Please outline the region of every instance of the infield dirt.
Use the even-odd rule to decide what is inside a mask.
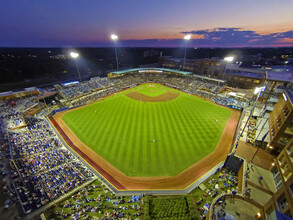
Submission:
[[[135,100],[149,102],[163,102],[172,100],[178,97],[179,95],[179,93],[170,91],[165,91],[167,92],[163,94],[155,97],[151,97],[140,93],[136,91],[135,91],[125,94],[130,98],[131,98]]]

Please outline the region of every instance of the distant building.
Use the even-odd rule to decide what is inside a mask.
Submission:
[[[161,67],[166,68],[175,69],[177,70],[181,68],[181,63],[183,64],[183,60],[181,61],[181,59],[173,58],[169,56],[163,56],[159,58],[159,65],[160,63]]]
[[[232,65],[228,65],[225,72],[225,78],[230,86],[244,88],[254,88],[258,86],[262,86],[265,81],[266,77],[266,72],[265,70],[249,68],[243,68],[236,66]]]
[[[186,59],[185,62],[184,71],[186,71],[191,72],[195,74],[207,76],[211,78],[222,78],[227,63],[220,59],[216,58],[212,59]],[[179,59],[180,58],[175,58],[164,56],[159,58],[159,62],[163,68],[169,68],[174,69],[183,70],[184,60],[183,58]]]
[[[186,60],[184,70],[196,74],[206,76],[212,78],[225,79],[228,83],[231,86],[243,88],[252,88],[263,85],[266,78],[266,71],[262,70],[247,68],[241,68],[237,65],[229,64],[225,61],[221,59],[215,58],[210,59],[200,59]],[[163,68],[179,69],[183,70],[183,64],[184,60],[175,58],[168,57],[163,56],[162,58],[161,56],[159,62]]]
[[[284,71],[277,71],[272,69],[252,68],[242,68],[237,65],[228,63],[223,60],[218,58],[206,59],[186,59],[185,63],[184,70],[183,70],[184,58],[173,58],[169,56],[163,56],[159,58],[159,65],[164,68],[187,71],[195,74],[200,75],[206,76],[210,78],[214,78],[226,80],[229,86],[249,89],[262,86],[266,80],[267,83],[272,90],[281,85],[285,86],[291,83],[292,79],[292,72],[288,71],[289,67]],[[256,59],[261,59],[261,54],[256,55]]]
[[[146,57],[158,56],[156,57],[160,56],[161,57],[163,53],[163,52],[158,50],[148,49],[149,50],[144,50],[143,53],[144,58],[145,57]]]
[[[256,54],[258,55],[242,55],[241,60],[242,63],[256,63],[260,62],[262,58],[262,54],[260,53]]]
[[[209,76],[207,77],[216,78],[223,78],[227,63],[224,61],[220,59],[205,59],[201,60],[201,64],[200,73],[198,74]]]

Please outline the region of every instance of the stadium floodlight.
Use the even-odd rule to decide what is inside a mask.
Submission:
[[[185,67],[186,53],[187,41],[191,39],[191,35],[190,34],[186,34],[184,37],[185,43],[185,48],[184,57],[183,70],[184,72]]]
[[[234,57],[230,56],[231,57],[226,57],[223,59],[227,62],[232,62],[234,59]]]
[[[184,36],[185,41],[186,40],[190,40],[191,39],[191,35],[189,34],[188,34]]]
[[[111,34],[111,39],[115,41],[118,40],[118,36],[115,34]]]
[[[70,52],[70,55],[75,61],[76,66],[78,75],[79,76],[79,80],[81,83],[81,78],[78,65],[77,60],[78,56],[79,58],[79,53],[75,52]]]
[[[70,52],[70,56],[75,59],[80,55],[76,52]]]
[[[119,69],[118,64],[117,48],[117,47],[116,43],[118,39],[118,35],[114,34],[111,34],[110,38],[115,42],[115,51],[116,61],[116,65],[117,71]]]

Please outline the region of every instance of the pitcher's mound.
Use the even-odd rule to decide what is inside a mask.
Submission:
[[[179,95],[180,94],[175,92],[169,91],[161,95],[155,97],[151,97],[140,93],[136,91],[125,94],[129,97],[129,98],[140,101],[149,102],[163,102],[172,100],[178,97]]]

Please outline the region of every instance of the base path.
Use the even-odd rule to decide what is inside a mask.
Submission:
[[[69,111],[76,110],[74,109],[55,114],[51,120],[52,124],[54,125],[68,145],[83,158],[118,190],[182,190],[186,188],[191,184],[210,171],[214,167],[226,160],[227,155],[230,153],[232,146],[235,133],[240,115],[240,111],[231,109],[231,115],[227,122],[219,141],[214,152],[211,153],[207,156],[180,173],[175,176],[151,177],[131,177],[127,176],[83,143],[67,125],[62,119],[63,115]]]

